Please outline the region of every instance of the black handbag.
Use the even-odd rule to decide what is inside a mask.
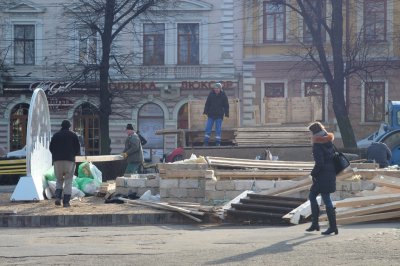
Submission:
[[[334,153],[333,160],[336,174],[338,174],[351,165],[350,164],[350,163],[346,156],[341,152],[337,150],[337,149],[333,144],[334,149]]]
[[[138,131],[137,133],[138,135],[142,146],[144,146],[147,142],[147,141]]]

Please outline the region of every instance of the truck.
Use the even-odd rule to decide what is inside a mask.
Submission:
[[[400,165],[400,101],[389,101],[387,113],[388,117],[388,123],[381,123],[379,129],[361,140],[357,141],[357,147],[362,149],[366,149],[370,146],[372,142],[381,142],[386,144],[390,149],[392,153],[392,158],[390,162],[391,165]]]

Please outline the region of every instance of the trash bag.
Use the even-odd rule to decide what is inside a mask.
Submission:
[[[90,178],[79,178],[79,177],[75,179],[75,183],[77,184],[77,188],[84,192],[87,195],[93,195],[99,188],[101,184],[96,179]]]
[[[54,170],[54,166],[51,167],[51,168],[46,171],[44,175],[45,179],[45,180],[50,181],[56,181],[57,178],[56,178]]]
[[[82,162],[78,167],[78,178],[93,178],[92,174],[91,173],[90,167],[91,163],[89,162]]]
[[[85,196],[85,193],[80,190],[76,187],[73,186],[72,189],[71,199],[77,198],[81,198]],[[54,198],[56,187],[56,182],[54,181],[48,181],[48,186]]]

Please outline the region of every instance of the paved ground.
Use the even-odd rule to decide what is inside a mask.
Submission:
[[[400,224],[396,223],[381,223],[339,226],[339,236],[321,236],[319,232],[308,233],[303,230],[309,225],[304,224],[290,227],[262,226],[169,225],[151,226],[96,227],[56,228],[0,228],[2,239],[0,246],[0,265],[140,265],[161,266],[191,265],[309,265],[313,266],[348,265],[366,266],[399,265],[400,259]]]
[[[104,198],[94,196],[84,197],[80,200],[75,200],[71,201],[71,208],[58,207],[54,205],[54,199],[35,202],[25,202],[21,201],[13,202],[10,200],[14,186],[0,186],[0,227],[42,227],[65,226],[97,226],[126,225],[163,224],[167,223],[172,224],[189,224],[194,222],[180,213],[175,212],[160,210],[139,205],[125,204],[105,204]],[[202,219],[208,221],[208,217]]]

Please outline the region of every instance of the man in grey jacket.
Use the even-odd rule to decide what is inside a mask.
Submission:
[[[128,162],[125,172],[125,174],[133,174],[138,173],[138,170],[144,160],[143,157],[143,152],[142,147],[139,136],[138,135],[134,130],[132,124],[127,124],[126,129],[127,135],[128,135],[125,142],[125,147],[123,151],[122,156],[127,159],[127,164]]]
[[[379,164],[379,167],[382,168],[389,166],[389,163],[392,157],[392,155],[391,151],[385,143],[377,142],[372,142],[372,144],[368,147],[367,152],[367,159],[370,161],[374,161]]]

